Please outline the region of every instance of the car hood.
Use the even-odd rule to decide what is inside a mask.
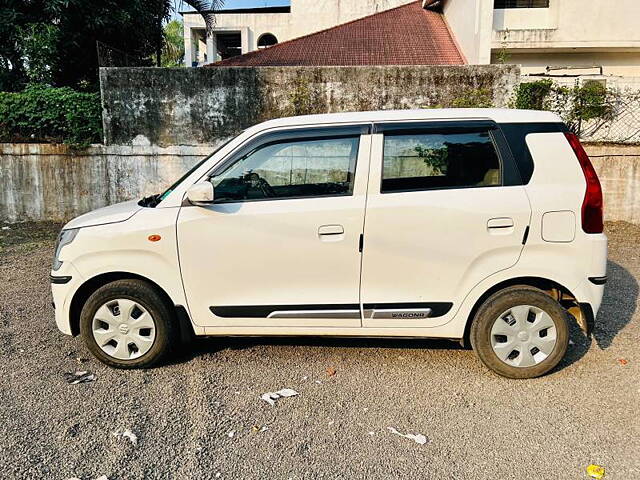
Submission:
[[[137,212],[143,208],[138,205],[138,200],[131,200],[95,210],[84,214],[72,220],[65,225],[63,229],[69,229],[101,225],[113,223],[122,222],[129,219]]]

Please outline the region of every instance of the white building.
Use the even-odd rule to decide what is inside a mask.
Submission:
[[[443,10],[448,23],[461,49],[469,63],[512,63],[521,65],[523,74],[575,75],[632,77],[640,75],[640,0],[450,0],[445,3]]]
[[[227,0],[225,9],[215,13],[214,35],[207,38],[204,20],[201,15],[194,12],[182,12],[184,20],[185,66],[196,66],[221,60],[236,54],[243,54],[273,44],[274,39],[278,43],[296,38],[411,2],[407,0],[291,0],[291,7],[260,7],[248,9],[231,9],[234,0]]]
[[[598,78],[640,77],[640,0],[414,0],[423,2],[441,10],[460,50],[469,64],[508,63],[521,64],[523,74],[536,75],[542,74],[573,77],[583,75]],[[291,0],[291,6],[220,11],[216,15],[216,25],[214,35],[206,39],[203,18],[196,13],[185,13],[185,65],[211,63],[236,54],[243,54],[272,44],[296,38],[411,2],[413,0]],[[232,6],[232,0],[228,0],[227,6]]]

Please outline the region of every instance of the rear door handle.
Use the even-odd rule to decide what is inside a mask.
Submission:
[[[500,236],[505,235],[509,235],[513,234],[515,230],[514,225],[514,220],[509,217],[500,217],[498,218],[493,218],[488,220],[487,225],[487,232],[491,235],[495,235]]]
[[[487,229],[506,229],[514,227],[514,222],[512,218],[506,217],[502,217],[498,218],[493,218],[487,221]]]
[[[319,227],[318,232],[318,236],[325,236],[340,235],[344,234],[344,229],[342,225],[324,225]]]

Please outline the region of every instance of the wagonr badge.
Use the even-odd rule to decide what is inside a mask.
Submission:
[[[163,193],[97,210],[74,219],[64,227],[58,239],[51,274],[56,323],[63,334],[80,335],[93,354],[104,363],[119,368],[146,368],[167,358],[174,346],[190,336],[249,336],[308,335],[354,337],[421,337],[455,339],[473,348],[482,362],[495,373],[512,378],[531,378],[552,370],[565,355],[569,337],[568,322],[575,321],[588,333],[601,304],[606,276],[607,237],[603,234],[602,194],[598,178],[577,137],[551,112],[490,109],[428,109],[332,114],[277,119],[253,126],[206,157]]]
[[[402,313],[395,313],[395,312],[391,314],[392,318],[423,318],[427,316],[427,314],[422,312]]]

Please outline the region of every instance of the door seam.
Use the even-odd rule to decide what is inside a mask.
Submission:
[[[371,122],[368,158],[368,164],[366,181],[365,198],[361,233],[362,237],[362,251],[359,252],[360,258],[359,284],[358,287],[358,301],[360,309],[360,328],[364,328],[364,308],[362,300],[362,289],[363,267],[363,263],[365,243],[365,235],[366,221],[370,180],[371,167],[372,163],[372,150],[374,139],[376,135],[374,131],[375,125]]]

